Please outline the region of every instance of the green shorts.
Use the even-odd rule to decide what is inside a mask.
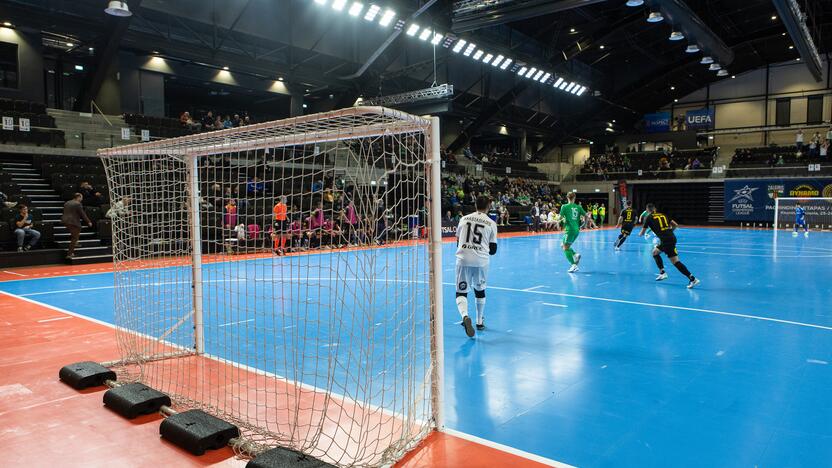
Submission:
[[[580,231],[576,230],[572,231],[573,230],[566,230],[563,236],[563,241],[562,239],[563,244],[573,244],[576,239],[577,239],[580,232]]]

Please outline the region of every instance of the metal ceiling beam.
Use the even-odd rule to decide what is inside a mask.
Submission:
[[[105,43],[103,47],[97,48],[94,58],[93,73],[92,77],[85,81],[85,86],[82,87],[74,107],[76,111],[88,111],[92,101],[98,94],[118,53],[122,40],[130,26],[131,17],[122,17],[108,16],[108,25],[104,37]],[[142,0],[131,0],[128,4],[133,11],[137,11],[141,5]]]
[[[518,2],[506,2],[491,8],[486,7],[476,9],[474,13],[454,13],[452,20],[452,31],[458,33],[471,31],[483,28],[522,20],[530,18],[569,10],[607,1],[605,0],[562,0],[558,1],[546,0],[529,0]],[[455,8],[462,3],[470,4],[470,2],[457,2]]]
[[[687,41],[698,44],[701,49],[724,67],[734,62],[734,53],[712,29],[706,25],[702,19],[692,10],[688,7],[684,0],[647,0],[646,3],[653,8],[659,10],[666,19],[668,23],[673,25],[675,29],[683,32]]]
[[[783,23],[800,55],[802,61],[818,83],[822,80],[822,65],[820,56],[807,27],[804,14],[795,0],[772,0],[778,12]]]
[[[465,127],[459,135],[448,147],[449,151],[455,152],[463,148],[478,131],[485,125],[496,115],[516,100],[518,96],[524,92],[528,87],[531,80],[524,79],[517,82],[512,89],[505,93],[497,100],[484,109],[472,123]]]

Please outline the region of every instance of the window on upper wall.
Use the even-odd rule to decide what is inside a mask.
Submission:
[[[790,125],[791,102],[791,98],[782,98],[776,100],[775,124],[779,126],[786,126]]]
[[[18,45],[12,43],[0,42],[0,88],[10,88],[17,89],[19,80],[18,65]]]
[[[807,98],[807,124],[819,124],[823,122],[823,105],[824,95],[814,95]]]

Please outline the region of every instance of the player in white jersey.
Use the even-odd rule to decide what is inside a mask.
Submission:
[[[476,302],[477,318],[476,325],[479,330],[484,329],[484,315],[486,282],[490,256],[495,254],[497,249],[497,225],[487,214],[490,203],[489,197],[479,196],[476,202],[477,211],[461,218],[457,228],[456,275],[457,290],[456,295],[456,301],[466,334],[471,338],[476,334],[468,313],[468,290],[473,288]]]

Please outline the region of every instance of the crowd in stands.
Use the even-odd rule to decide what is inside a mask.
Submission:
[[[223,116],[217,113],[216,117],[213,111],[209,110],[198,120],[193,118],[189,111],[185,111],[179,116],[180,123],[184,129],[192,133],[196,133],[204,131],[212,131],[239,127],[249,125],[253,123],[251,117],[246,113],[227,114]]]
[[[590,155],[586,160],[580,170],[579,179],[603,180],[636,177],[640,169],[643,176],[661,178],[663,174],[670,174],[680,170],[683,175],[689,171],[697,171],[711,168],[716,157],[716,149],[712,148],[701,150],[686,151],[668,150],[655,152],[621,153],[616,149],[603,153]]]

